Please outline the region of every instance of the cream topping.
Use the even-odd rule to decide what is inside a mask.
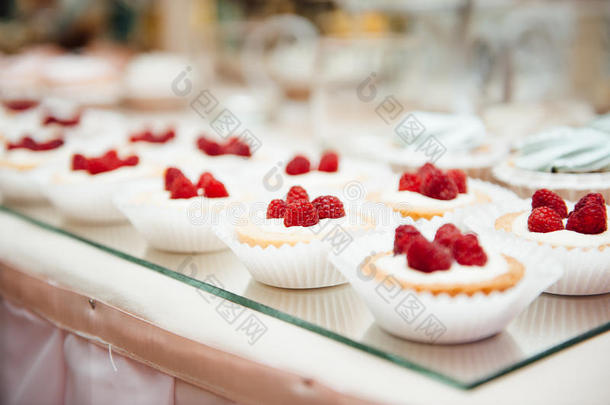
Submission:
[[[508,271],[508,264],[505,259],[498,253],[486,246],[482,244],[484,250],[487,255],[488,259],[487,263],[483,266],[464,266],[454,261],[449,270],[426,273],[409,267],[407,261],[406,255],[390,255],[384,256],[375,261],[374,265],[378,269],[400,280],[411,283],[424,284],[444,283],[453,284],[458,283],[465,284],[486,281],[505,273]]]
[[[526,211],[515,218],[512,224],[512,231],[517,235],[524,238],[535,241],[559,246],[580,247],[598,247],[603,245],[610,244],[610,230],[604,232],[596,235],[584,234],[568,230],[562,230],[544,233],[529,232],[527,224],[530,212]],[[563,219],[564,227],[568,219]],[[610,228],[610,220],[608,227]]]
[[[409,209],[431,211],[444,211],[453,209],[474,203],[476,199],[476,196],[469,184],[468,193],[458,194],[457,197],[451,200],[443,200],[435,199],[413,191],[388,191],[381,194],[380,201],[386,203],[396,206],[399,205],[403,205]]]

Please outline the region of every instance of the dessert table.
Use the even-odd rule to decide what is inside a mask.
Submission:
[[[93,403],[104,402],[106,393],[127,392],[140,384],[142,399],[153,394],[153,403],[289,403],[513,403],[572,403],[575,399],[588,404],[605,403],[610,393],[606,380],[610,370],[606,355],[610,349],[609,296],[566,298],[543,295],[501,334],[461,349],[457,346],[414,344],[401,347],[402,342],[376,328],[360,302],[352,298],[348,286],[331,287],[327,297],[322,293],[288,291],[298,298],[288,299],[284,290],[263,286],[243,276],[246,272],[229,251],[193,256],[162,253],[149,249],[129,225],[91,227],[63,222],[50,206],[5,205],[0,213],[0,287],[4,323],[48,322],[67,337],[63,344],[49,345],[50,339],[37,342],[47,344],[46,357],[53,347],[63,350],[69,377],[62,387],[65,398],[87,398]],[[10,361],[3,366],[3,384],[12,381],[7,369],[18,375],[18,360],[6,352],[25,337],[14,337],[4,327],[3,351]],[[78,380],[73,365],[79,343],[93,346],[79,353],[103,371]],[[5,403],[18,403],[25,393],[9,389]],[[36,375],[20,380],[20,385],[36,393]],[[544,337],[550,327],[558,341]],[[27,347],[26,353],[40,353],[40,347]],[[80,380],[81,393],[72,388]],[[530,338],[519,335],[526,329]]]

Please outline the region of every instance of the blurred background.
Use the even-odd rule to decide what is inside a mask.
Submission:
[[[280,119],[295,124],[295,129],[323,141],[343,139],[357,132],[387,131],[382,120],[374,119],[375,105],[390,96],[406,110],[420,110],[479,114],[490,132],[510,137],[528,134],[551,125],[580,125],[610,109],[610,1],[413,0],[407,1],[377,0],[293,0],[249,1],[227,0],[3,0],[0,4],[0,94],[3,99],[63,97],[85,105],[141,109],[184,109],[190,100],[173,92],[170,84],[186,68],[190,82],[200,89],[214,89],[215,95],[243,120],[266,125]]]

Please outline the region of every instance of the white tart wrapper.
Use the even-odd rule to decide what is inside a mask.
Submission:
[[[287,244],[277,247],[271,245],[264,248],[260,246],[251,246],[239,241],[235,231],[236,227],[244,224],[245,218],[240,219],[227,215],[221,215],[219,225],[215,227],[216,233],[240,259],[255,280],[265,284],[277,287],[297,289],[326,287],[346,283],[345,279],[336,269],[329,259],[350,244],[355,236],[367,231],[350,228],[346,233],[344,228],[337,227],[331,223],[321,229],[312,226],[312,233],[318,232],[317,237],[308,242],[299,242],[293,245]],[[395,225],[399,219],[396,215],[382,205],[362,208],[362,212],[380,219],[373,232]],[[266,210],[266,204],[263,204],[263,215]]]
[[[476,214],[468,216],[464,221],[466,226],[484,237],[494,236],[503,245],[535,251],[539,254],[551,257],[562,264],[564,273],[561,279],[547,288],[546,292],[565,295],[590,295],[601,294],[610,292],[610,247],[601,250],[596,247],[586,248],[569,248],[536,242],[502,230],[495,230],[495,220],[505,214],[515,212],[531,210],[531,200],[520,200],[520,203],[492,204],[480,207]]]
[[[0,190],[4,195],[7,200],[29,203],[39,203],[45,201],[45,197],[41,190],[33,172],[35,170],[19,171],[14,169],[0,168]]]
[[[562,271],[559,263],[533,249],[514,249],[511,245],[505,248],[491,240],[481,239],[486,245],[495,246],[497,251],[513,257],[525,266],[524,276],[515,286],[502,292],[498,291],[489,294],[477,293],[471,296],[460,294],[452,297],[447,294],[434,295],[430,293],[401,288],[393,277],[386,277],[384,281],[379,282],[370,274],[363,270],[372,255],[393,249],[393,233],[388,232],[381,235],[367,235],[357,239],[342,254],[330,257],[332,261],[364,300],[381,328],[394,335],[407,339],[426,343],[443,344],[465,343],[479,340],[494,335],[502,330],[546,288],[561,276]],[[430,240],[440,225],[447,223],[446,218],[434,218],[430,221],[417,221],[417,228]]]
[[[186,200],[168,200],[167,205],[144,200],[138,201],[138,197],[150,190],[163,190],[163,182],[158,180],[139,187],[127,193],[115,195],[114,202],[119,211],[123,213],[141,235],[145,238],[149,245],[159,250],[183,253],[200,253],[216,251],[226,249],[226,245],[217,237],[212,228],[212,223],[217,215],[211,211],[219,212],[222,208],[214,199],[207,199],[203,197],[197,197]]]
[[[588,193],[595,192],[601,193],[604,197],[606,201],[610,201],[610,172],[594,173],[549,173],[520,169],[510,164],[510,160],[506,160],[493,168],[492,173],[495,180],[513,191],[521,198],[528,198],[532,196],[537,189],[546,188],[556,193],[566,200],[577,201],[582,197]]]
[[[144,178],[153,177],[156,173],[156,169],[147,168],[138,174],[111,181],[99,181],[95,178],[90,181],[64,182],[59,183],[53,180],[51,175],[41,181],[41,187],[44,193],[51,203],[68,219],[79,222],[95,224],[108,224],[124,222],[126,219],[122,212],[116,207],[113,201],[113,197],[127,192]]]

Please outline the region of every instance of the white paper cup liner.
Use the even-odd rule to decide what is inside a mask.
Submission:
[[[610,172],[602,173],[547,173],[521,169],[510,165],[507,160],[493,168],[492,173],[495,180],[501,184],[514,191],[519,197],[528,198],[532,196],[537,189],[546,188],[556,193],[566,200],[577,201],[582,197],[588,193],[595,192],[601,193],[607,201],[610,201]]]
[[[492,204],[481,207],[474,215],[468,216],[464,221],[467,227],[484,237],[494,237],[501,245],[512,246],[516,249],[527,249],[552,258],[561,263],[564,269],[564,273],[561,279],[549,287],[546,292],[565,295],[590,295],[601,294],[610,292],[610,248],[600,250],[596,248],[575,248],[555,247],[526,239],[505,231],[495,229],[495,219],[507,213],[522,211],[531,209],[531,201],[522,199],[520,203]]]
[[[154,203],[136,202],[137,194],[150,187],[163,188],[162,182],[155,182],[155,186],[146,187],[124,194],[115,195],[114,202],[116,206],[128,219],[136,229],[153,248],[165,251],[185,253],[201,253],[221,250],[226,248],[225,244],[217,237],[212,228],[212,215],[205,218],[192,215],[195,210],[198,214],[205,205],[202,196],[186,200],[182,200],[176,205],[159,205]]]
[[[476,341],[493,335],[499,332],[546,288],[561,276],[561,268],[559,263],[533,249],[519,250],[498,245],[494,241],[481,238],[485,244],[495,246],[498,251],[513,257],[525,266],[524,276],[515,286],[503,292],[477,293],[471,296],[460,294],[452,297],[446,294],[434,295],[430,293],[400,288],[396,282],[390,277],[381,282],[377,282],[372,275],[362,272],[362,267],[372,254],[392,250],[394,233],[386,233],[382,235],[367,235],[359,238],[342,253],[331,258],[334,264],[348,280],[367,304],[381,328],[394,335],[411,340],[428,343],[462,343]],[[431,238],[440,225],[448,222],[443,218],[434,218],[430,221],[418,221],[418,228],[426,237]]]
[[[37,203],[45,201],[45,197],[40,188],[37,182],[30,171],[21,172],[16,170],[0,168],[0,190],[7,200],[30,203]]]
[[[339,273],[328,259],[329,253],[328,244],[318,240],[313,240],[308,243],[298,243],[294,245],[285,244],[278,248],[274,246],[269,246],[265,248],[258,246],[253,247],[238,241],[233,225],[225,224],[215,227],[216,233],[221,240],[227,244],[245,266],[255,280],[265,284],[277,287],[298,289],[327,287],[342,284],[346,282],[345,278]]]

